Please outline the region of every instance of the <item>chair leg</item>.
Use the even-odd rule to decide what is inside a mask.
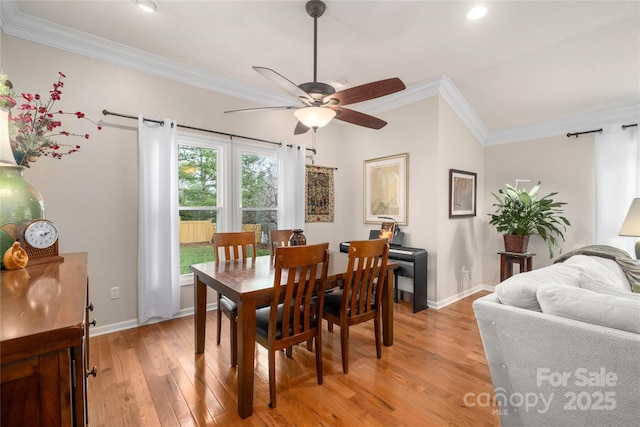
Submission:
[[[323,376],[322,353],[322,349],[321,336],[320,331],[322,327],[318,326],[318,334],[315,338],[315,345],[316,365],[318,385],[323,385]]]
[[[234,319],[230,319],[230,333],[231,337],[230,339],[231,363],[232,367],[237,366],[237,349],[238,345],[237,340],[238,342],[237,335],[238,337],[237,330],[238,323],[237,317]]]
[[[291,358],[292,356],[292,350],[293,352],[292,348],[294,347],[290,346],[285,349],[285,353],[288,358]]]
[[[275,353],[272,349],[268,349],[269,379],[270,401],[269,405],[272,409],[276,407],[276,385],[275,380],[276,382],[275,367]]]
[[[349,327],[345,325],[341,325],[340,327],[341,345],[341,349],[343,366],[343,370],[344,374],[348,374],[348,347],[349,331]]]
[[[221,339],[221,322],[222,318],[221,307],[221,296],[218,292],[217,301],[217,335],[216,339],[217,345],[220,345]]]
[[[331,321],[327,320],[328,324],[328,330],[329,332],[333,332],[333,323]]]
[[[376,315],[374,318],[374,326],[375,340],[377,359],[381,359],[382,355],[381,348],[382,348],[381,343],[380,322],[380,318],[379,313],[376,313]]]
[[[313,339],[309,339],[308,341],[307,339],[307,350],[309,351],[313,351]]]

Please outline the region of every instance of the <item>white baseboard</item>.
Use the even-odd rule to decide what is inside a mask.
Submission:
[[[97,336],[105,334],[129,329],[161,322],[177,318],[193,315],[194,313],[194,307],[182,309],[177,315],[167,319],[155,318],[150,320],[146,323],[140,324],[137,319],[130,320],[102,326],[91,327],[89,331],[91,337]],[[211,303],[207,305],[207,311],[215,310],[217,307],[217,303]]]
[[[494,292],[494,286],[481,284],[475,287],[439,301],[434,301],[428,300],[427,303],[429,308],[439,309],[443,308],[460,300],[481,291],[487,291]]]

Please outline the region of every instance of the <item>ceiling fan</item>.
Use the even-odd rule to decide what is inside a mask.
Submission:
[[[334,117],[339,120],[361,126],[374,129],[380,129],[388,123],[375,117],[350,109],[343,106],[373,99],[401,91],[405,89],[404,83],[398,78],[391,78],[365,84],[337,92],[331,85],[317,81],[317,19],[322,16],[326,8],[325,2],[318,0],[311,0],[306,3],[306,11],[314,20],[314,60],[313,81],[297,85],[270,68],[255,66],[251,67],[263,76],[277,85],[302,103],[298,106],[284,106],[264,107],[224,111],[230,113],[269,110],[293,110],[296,117],[299,121],[294,131],[295,135],[306,133],[310,129],[316,129],[329,123]]]

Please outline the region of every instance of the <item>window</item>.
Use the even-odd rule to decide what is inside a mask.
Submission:
[[[252,231],[256,232],[257,256],[269,255],[269,231],[277,227],[277,210],[278,164],[275,149],[216,140],[178,135],[178,159],[181,275],[191,275],[190,265],[214,260],[213,235],[219,231]]]
[[[258,245],[258,256],[268,255],[269,231],[277,228],[277,209],[278,167],[277,159],[273,153],[266,154],[254,151],[243,151],[238,152],[241,165],[240,188],[238,200],[240,201],[239,207],[240,215],[235,216],[241,219],[241,230],[255,231]]]

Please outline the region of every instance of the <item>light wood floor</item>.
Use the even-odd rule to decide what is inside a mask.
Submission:
[[[330,333],[323,327],[324,384],[319,386],[316,379],[314,355],[303,346],[296,347],[290,360],[281,351],[276,358],[277,380],[277,408],[269,409],[267,356],[263,348],[258,345],[254,398],[254,414],[243,421],[237,414],[236,370],[229,365],[228,320],[224,317],[222,345],[215,345],[215,312],[208,312],[206,349],[203,355],[194,355],[193,316],[90,338],[90,363],[98,367],[98,377],[89,379],[88,399],[89,409],[89,426],[197,426],[220,425],[265,426],[500,426],[499,418],[490,407],[466,406],[464,396],[468,393],[491,393],[492,385],[471,303],[484,293],[479,293],[440,310],[428,309],[414,315],[408,303],[394,304],[394,346],[383,348],[383,357],[379,361],[375,356],[372,322],[351,327],[350,336],[350,370],[348,376],[342,373],[338,326]],[[477,401],[474,397],[465,399],[467,403]]]

